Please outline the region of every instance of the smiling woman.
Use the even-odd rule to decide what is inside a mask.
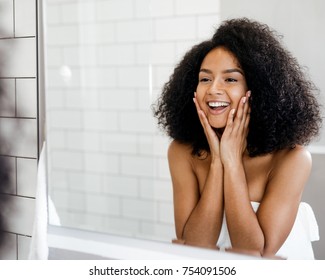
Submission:
[[[315,88],[291,54],[283,48],[275,33],[267,25],[244,18],[223,21],[211,39],[193,47],[184,57],[165,86],[156,108],[155,114],[160,124],[173,139],[168,152],[169,165],[173,184],[175,225],[177,242],[192,245],[220,249],[230,249],[249,252],[255,255],[272,257],[277,256],[292,259],[314,259],[311,242],[319,234],[311,209],[301,203],[301,197],[311,170],[311,154],[302,146],[307,144],[318,134],[321,122],[320,107],[315,96]],[[312,234],[306,234],[311,224]]]

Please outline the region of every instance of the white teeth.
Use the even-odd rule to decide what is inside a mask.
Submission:
[[[229,105],[229,103],[225,102],[208,102],[208,105],[211,107],[225,107]]]

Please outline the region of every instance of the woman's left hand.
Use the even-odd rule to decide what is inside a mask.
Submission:
[[[249,90],[245,95],[239,102],[237,110],[233,109],[230,111],[225,129],[222,135],[221,140],[220,146],[221,160],[223,164],[228,163],[235,163],[242,160],[243,154],[245,152],[247,144],[248,127],[250,118],[250,109],[249,100],[251,92]]]

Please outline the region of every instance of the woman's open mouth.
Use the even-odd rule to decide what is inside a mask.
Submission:
[[[210,110],[209,110],[211,114],[220,114],[224,112],[228,108],[230,104],[229,102],[219,101],[211,101],[207,103]]]

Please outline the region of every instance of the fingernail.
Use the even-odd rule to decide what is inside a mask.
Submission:
[[[248,91],[248,97],[252,96],[251,95],[251,91]]]
[[[243,97],[242,102],[245,103],[246,101],[246,97]]]
[[[236,110],[234,109],[232,109],[231,114],[234,115]]]

